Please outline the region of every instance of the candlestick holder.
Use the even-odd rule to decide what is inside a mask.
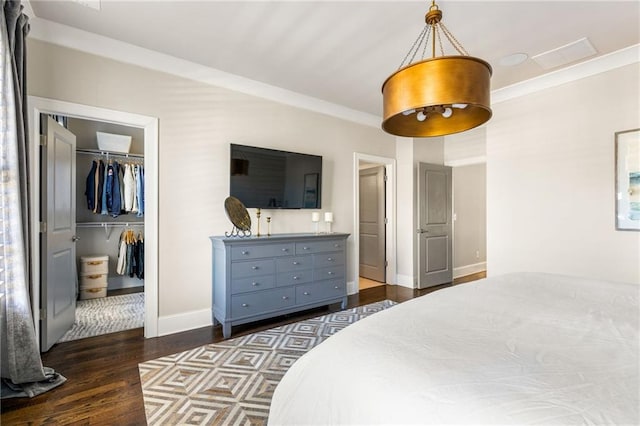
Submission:
[[[325,212],[324,217],[324,219],[327,225],[327,232],[328,234],[332,233],[332,224],[334,220],[332,212]]]
[[[256,217],[257,215],[257,232],[256,236],[259,237],[261,236],[260,231],[260,220],[261,212],[260,208],[257,208]]]
[[[319,234],[319,229],[320,213],[318,212],[312,212],[312,221],[314,224],[314,230],[315,234]]]

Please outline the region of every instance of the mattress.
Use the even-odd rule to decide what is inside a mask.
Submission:
[[[269,416],[269,425],[343,424],[639,424],[639,285],[617,283],[538,273],[504,275],[444,289],[395,306],[350,325],[301,357],[287,372],[275,390]]]

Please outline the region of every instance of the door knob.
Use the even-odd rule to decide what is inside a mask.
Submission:
[[[75,242],[79,240],[80,238],[74,235],[72,238],[72,242]]]

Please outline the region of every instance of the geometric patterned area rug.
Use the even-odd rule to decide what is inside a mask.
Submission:
[[[144,327],[144,292],[77,301],[76,308],[76,317],[72,327],[57,343],[64,342],[137,328]]]
[[[290,366],[305,353],[335,333],[360,319],[395,305],[394,301],[387,300],[330,314],[211,344],[139,364],[139,369],[141,380],[147,423],[153,425],[266,425],[272,396],[276,386]]]

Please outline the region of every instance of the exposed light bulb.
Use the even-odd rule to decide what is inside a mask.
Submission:
[[[424,111],[419,111],[416,116],[417,120],[421,122],[425,120],[427,117],[427,116]]]
[[[414,113],[415,113],[415,109],[412,109],[404,111],[401,113],[406,116],[410,115]]]
[[[444,118],[448,118],[452,116],[453,112],[451,108],[447,107],[446,107],[442,113],[442,115]]]
[[[453,108],[464,109],[469,105],[467,104],[459,103],[456,103],[452,104],[452,106]]]

